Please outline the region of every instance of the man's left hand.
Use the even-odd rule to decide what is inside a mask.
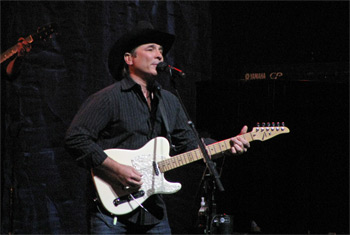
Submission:
[[[250,143],[245,139],[244,139],[242,135],[246,133],[247,133],[248,127],[246,126],[244,126],[241,130],[240,134],[236,136],[231,138],[231,148],[230,150],[233,155],[240,155],[246,152],[247,152],[248,148],[250,148]]]

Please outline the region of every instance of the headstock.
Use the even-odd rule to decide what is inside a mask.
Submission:
[[[257,127],[254,127],[251,133],[254,140],[258,140],[263,141],[270,139],[276,136],[281,134],[285,134],[290,132],[289,128],[284,125],[284,122],[275,124],[274,122],[270,123],[269,122],[267,123],[262,123],[262,125],[259,124],[261,123],[257,123]]]
[[[56,34],[57,27],[57,23],[50,23],[52,24],[43,25],[45,26],[38,27],[36,33],[31,36],[36,40],[40,39],[41,40],[46,41],[46,39],[51,38],[53,34]]]

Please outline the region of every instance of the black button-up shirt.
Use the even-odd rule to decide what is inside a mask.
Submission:
[[[158,107],[159,101],[156,95],[153,97],[150,110],[142,92],[141,87],[128,77],[107,87],[91,96],[85,101],[73,120],[67,132],[65,142],[67,149],[71,154],[80,164],[89,169],[99,166],[107,157],[103,150],[110,148],[135,149],[140,148],[153,138],[160,136],[166,137],[166,131],[160,111]],[[196,142],[193,134],[187,123],[186,117],[178,99],[171,93],[165,90],[160,89],[160,93],[163,101],[166,112],[172,144],[176,146],[176,151],[171,152],[171,155],[191,150],[196,148]],[[143,224],[149,224],[156,223],[158,219],[162,219],[160,215],[166,216],[164,203],[159,195],[153,195],[143,204],[146,206],[162,208],[162,212],[158,214],[159,209],[149,210],[155,212],[155,214],[145,213],[140,208],[126,216],[129,221],[136,222]]]

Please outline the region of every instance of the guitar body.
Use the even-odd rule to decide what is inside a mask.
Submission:
[[[181,189],[181,184],[168,182],[164,177],[164,173],[159,170],[156,163],[163,160],[169,159],[169,144],[166,138],[158,137],[148,142],[145,146],[137,150],[113,149],[108,149],[104,151],[110,158],[119,163],[133,167],[139,171],[142,175],[143,186],[135,191],[129,191],[129,189],[125,189],[119,182],[111,182],[108,180],[108,176],[100,174],[97,172],[93,171],[93,178],[100,200],[105,208],[108,211],[115,215],[121,215],[129,213],[135,209],[152,195],[155,194],[169,194],[177,192]],[[143,195],[134,200],[130,198],[123,202],[115,206],[114,200],[118,198],[127,198],[132,193],[143,192]]]

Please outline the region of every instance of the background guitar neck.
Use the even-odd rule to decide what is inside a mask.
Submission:
[[[13,55],[17,53],[17,46],[18,48],[17,44],[7,50],[3,53],[1,53],[1,63],[2,63],[13,56]],[[32,35],[30,35],[24,39],[29,43],[32,43],[33,42],[33,38]]]

